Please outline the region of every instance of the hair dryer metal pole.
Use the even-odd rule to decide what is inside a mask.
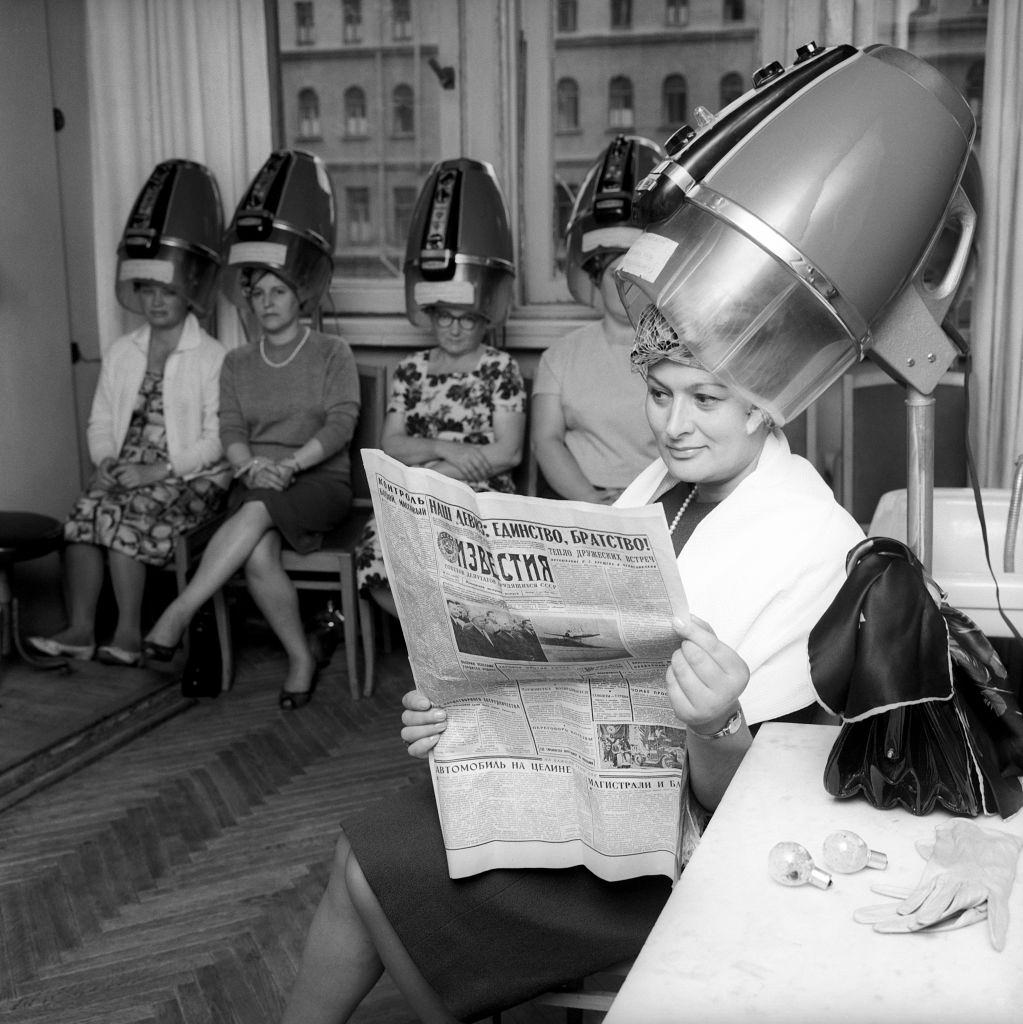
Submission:
[[[908,386],[906,399],[907,415],[906,447],[907,455],[907,543],[929,573],[931,567],[933,530],[933,519],[935,400],[933,394],[926,395]]]

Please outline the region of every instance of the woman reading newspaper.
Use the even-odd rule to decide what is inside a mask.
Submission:
[[[845,554],[863,535],[807,461],[790,453],[784,436],[766,417],[701,366],[658,309],[650,304],[639,319],[632,363],[646,381],[646,413],[661,456],[626,489],[618,505],[662,503],[693,618],[675,625],[680,641],[666,675],[673,710],[686,730],[690,787],[684,799],[683,848],[691,850],[752,742],[751,725],[812,710],[813,700],[807,651],[808,634],[843,582]],[[346,1020],[387,967],[422,1021],[474,1020],[636,955],[671,891],[665,877],[644,877],[606,883],[582,867],[556,870],[496,870],[453,882],[449,877],[431,786],[427,782],[346,823],[328,886],[314,919],[284,1024],[335,1024]],[[415,690],[404,697],[402,737],[411,755],[425,758],[447,726],[445,712]]]

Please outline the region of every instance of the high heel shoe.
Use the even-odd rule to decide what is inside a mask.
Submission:
[[[169,662],[174,656],[177,650],[180,646],[180,640],[176,643],[172,645],[165,645],[149,639],[145,639],[142,643],[142,652],[146,659],[149,659],[162,662]]]
[[[28,644],[36,651],[50,657],[68,657],[78,660],[92,660],[96,650],[95,644],[77,645],[66,644],[53,639],[39,636],[31,636],[26,638]]]
[[[278,699],[279,709],[286,711],[297,710],[305,706],[311,701],[312,695],[312,689],[304,691],[290,691],[282,689],[279,694]]]

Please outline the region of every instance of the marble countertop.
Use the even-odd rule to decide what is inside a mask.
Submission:
[[[887,901],[869,890],[874,881],[914,887],[925,865],[913,842],[933,839],[935,826],[951,817],[939,812],[920,818],[901,810],[879,811],[861,799],[837,801],[825,792],[822,780],[825,761],[839,730],[830,726],[766,724],[761,730],[607,1016],[604,1024],[656,1024],[674,1022],[729,1024],[747,1020],[763,1024],[962,1024],[973,1021],[995,1024],[1023,1022],[1023,885],[1018,878],[1012,896],[1007,946],[1001,953],[990,948],[986,922],[946,933],[880,934],[852,919],[854,909]],[[824,866],[821,845],[826,836],[839,828],[857,832],[871,848],[888,854],[888,869],[834,875],[832,888],[788,887],[771,880],[767,870],[768,851],[781,840],[803,843],[818,865]],[[978,824],[1023,835],[1022,811],[1007,821],[994,817],[976,819]]]

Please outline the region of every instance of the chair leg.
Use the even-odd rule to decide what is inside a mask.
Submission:
[[[213,595],[212,600],[219,644],[221,655],[221,692],[227,692],[232,688],[234,672],[233,655],[233,644],[229,614],[223,588]]]
[[[365,680],[363,692],[366,697],[371,696],[375,685],[375,667],[376,637],[375,632],[376,610],[374,603],[361,597],[359,602],[360,616],[360,626],[365,664]]]
[[[349,688],[353,700],[358,700],[360,696],[358,669],[358,651],[359,603],[357,597],[356,582],[353,561],[349,558],[343,558],[340,565],[339,580],[342,607],[344,639]]]

